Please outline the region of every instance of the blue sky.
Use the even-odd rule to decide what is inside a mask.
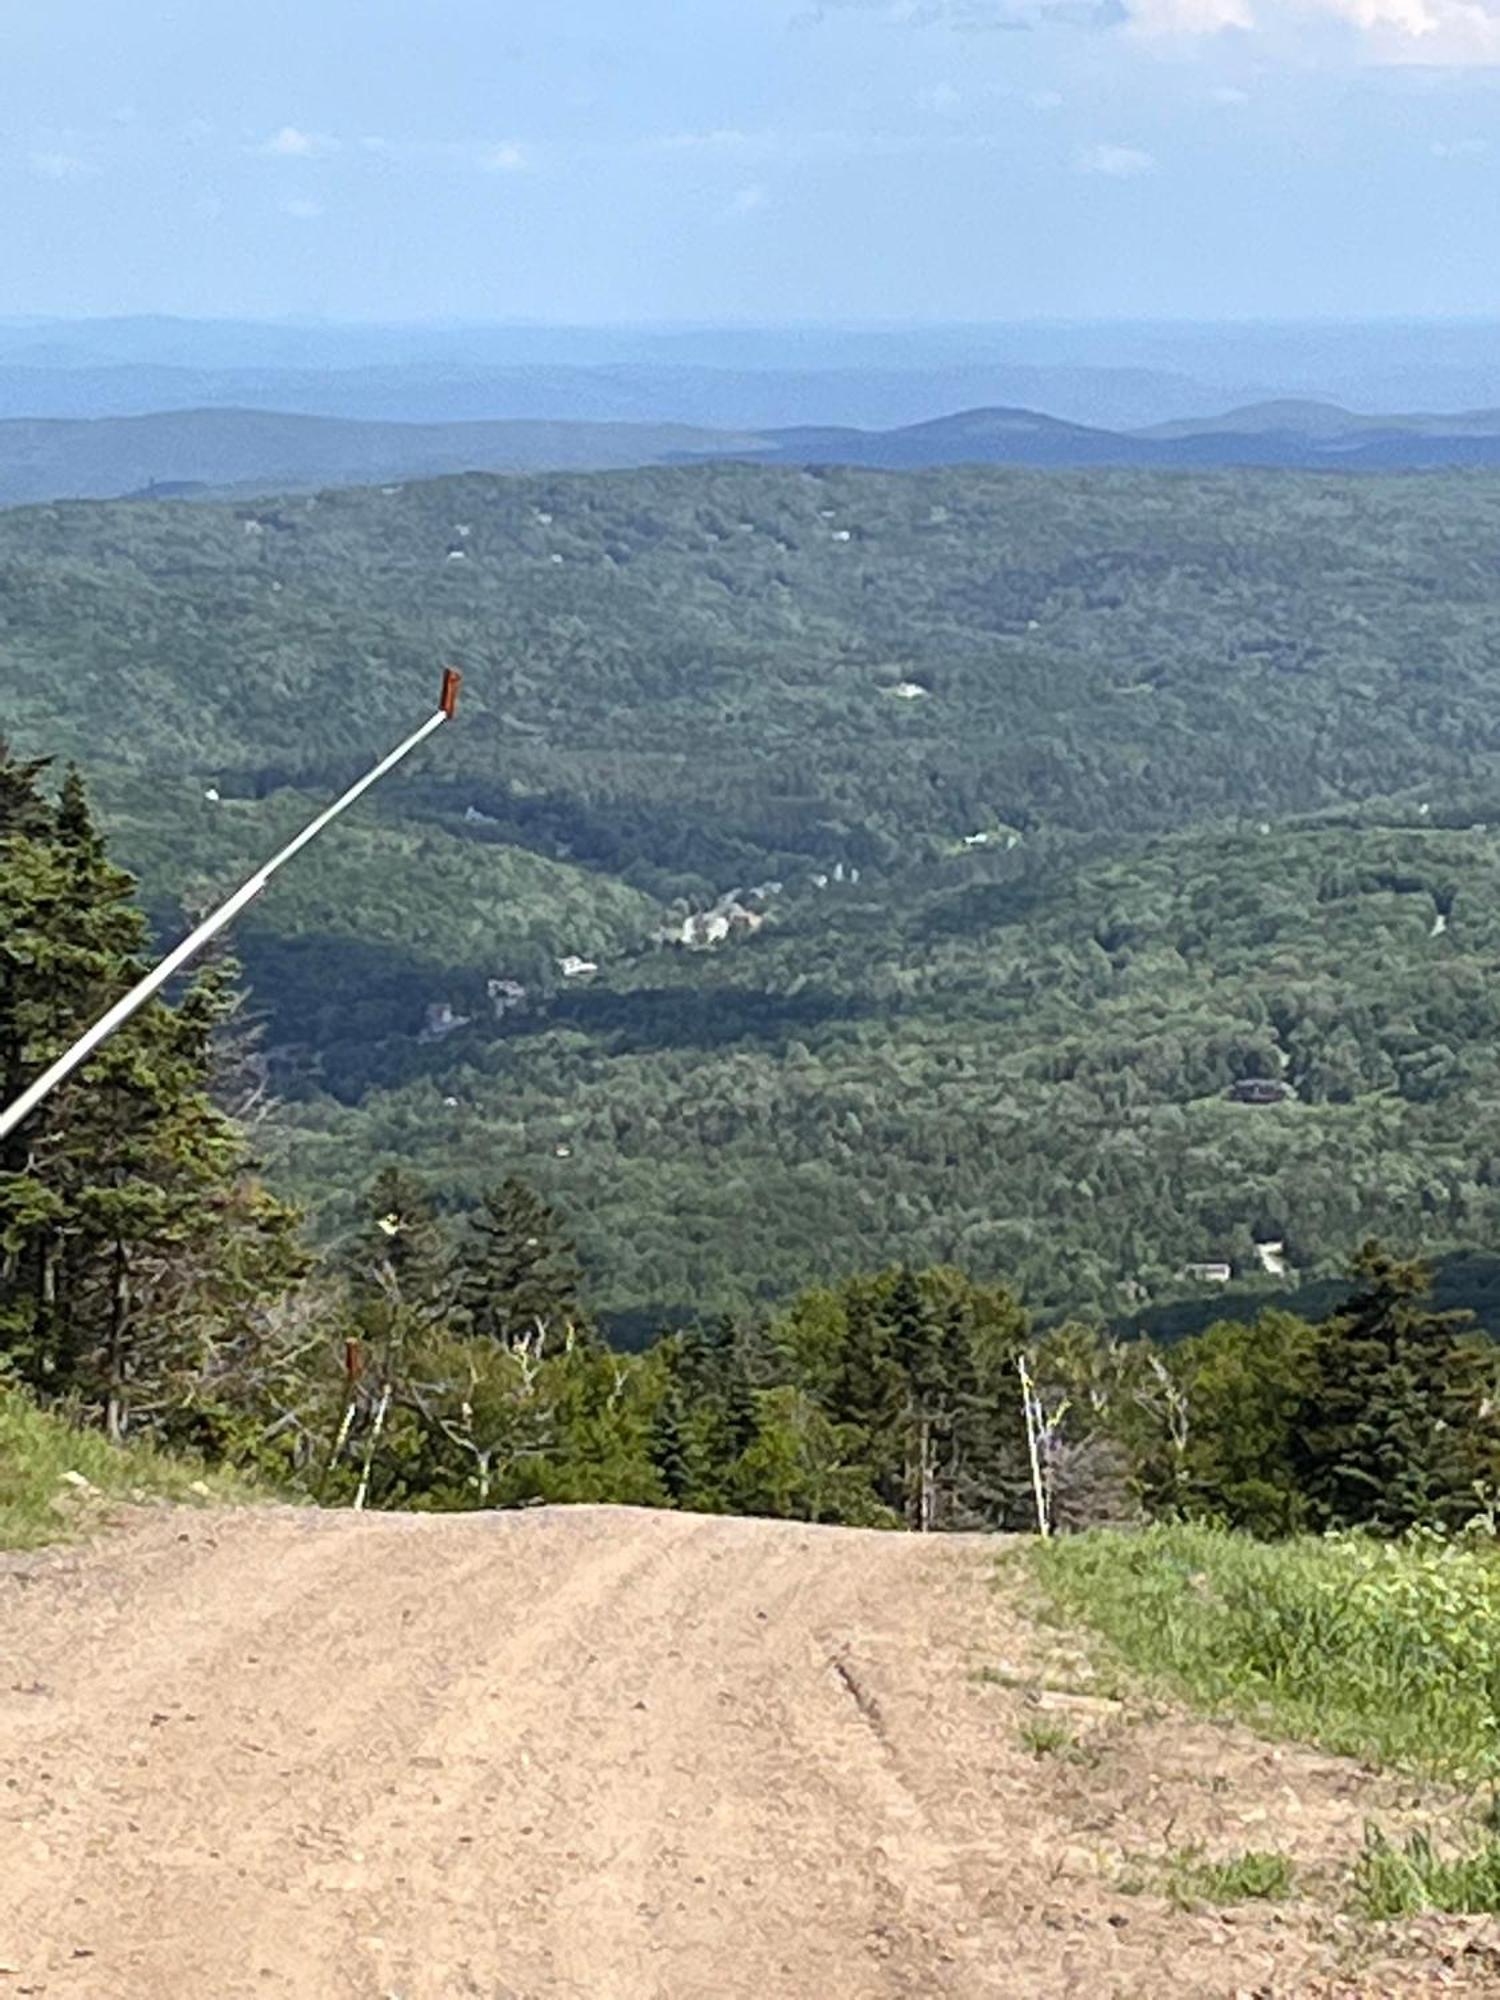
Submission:
[[[6,208],[0,313],[113,312],[578,321],[1105,318],[1490,313],[1500,311],[1495,219],[1500,180],[1500,0],[674,0],[6,0],[0,83],[0,183]]]

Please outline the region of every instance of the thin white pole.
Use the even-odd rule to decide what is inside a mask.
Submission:
[[[1038,1529],[1041,1538],[1048,1538],[1050,1534],[1050,1522],[1038,1443],[1039,1417],[1026,1358],[1023,1353],[1016,1358],[1022,1389],[1028,1447]]]
[[[0,1114],[0,1141],[16,1129],[71,1073],[259,895],[276,872],[369,789],[450,718],[456,700],[457,676],[446,676],[442,704],[425,722],[310,822],[102,1016]]]

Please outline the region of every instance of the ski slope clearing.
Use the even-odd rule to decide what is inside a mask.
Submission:
[[[1284,1847],[1311,1873],[1349,1857],[1371,1813],[1394,1827],[1411,1793],[1334,1760],[1131,1707],[1041,1692],[1059,1665],[996,1580],[996,1544],[603,1508],[439,1517],[357,1517],[296,1510],[153,1511],[84,1550],[5,1559],[0,1584],[0,1993],[83,2000],[765,2000],[989,2000],[989,1996],[1403,1995],[1500,1990],[1483,1929],[1450,1921],[1375,1937],[1323,1899],[1178,1912],[1159,1893],[1125,1893],[1124,1860],[1197,1841],[1212,1855]],[[1038,1755],[1039,1720],[1074,1731],[1078,1755]]]

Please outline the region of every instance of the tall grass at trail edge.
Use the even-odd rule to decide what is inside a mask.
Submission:
[[[1500,1839],[1491,1836],[1470,1853],[1442,1854],[1426,1832],[1413,1832],[1398,1846],[1371,1828],[1355,1874],[1356,1900],[1363,1913],[1376,1921],[1395,1919],[1431,1909],[1460,1914],[1489,1914],[1500,1910]]]
[[[1201,1709],[1369,1762],[1476,1786],[1500,1780],[1500,1559],[1493,1542],[1417,1531],[1398,1543],[1351,1535],[1268,1544],[1209,1526],[1159,1525],[1139,1534],[1099,1531],[1034,1545],[1029,1556],[1055,1610],[1101,1635],[1114,1662]]]
[[[125,1504],[158,1501],[234,1503],[258,1497],[246,1483],[219,1471],[209,1471],[192,1458],[167,1456],[144,1443],[120,1447],[37,1406],[19,1392],[0,1383],[0,1548],[25,1549],[64,1539],[88,1525],[103,1503]]]

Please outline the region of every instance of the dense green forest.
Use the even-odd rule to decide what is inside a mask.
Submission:
[[[362,1186],[345,1240],[316,1258],[300,1237],[297,1215],[265,1186],[246,1129],[259,1097],[253,1033],[237,1008],[232,967],[221,961],[143,1009],[4,1142],[0,1155],[0,1392],[15,1385],[107,1433],[194,1451],[323,1500],[443,1508],[567,1499],[682,1506],[926,1530],[1199,1515],[1278,1535],[1304,1526],[1461,1527],[1494,1506],[1500,1472],[1500,1353],[1465,1314],[1433,1311],[1427,1272],[1367,1241],[1352,1262],[1352,1288],[1317,1322],[1275,1309],[1163,1345],[1079,1317],[1039,1329],[1013,1286],[945,1263],[884,1262],[756,1313],[697,1311],[636,1356],[602,1340],[564,1220],[519,1176],[489,1182],[461,1217],[439,1209],[432,1177],[387,1167]],[[76,770],[53,788],[46,765],[0,748],[0,1091],[7,1100],[141,972],[147,931],[130,876],[112,863]]]
[[[0,713],[20,750],[75,757],[163,935],[212,898],[428,707],[443,661],[465,668],[465,709],[412,770],[301,860],[236,934],[262,1036],[260,1150],[330,1243],[355,1227],[362,1189],[382,1163],[416,1167],[451,1218],[513,1172],[541,1190],[577,1241],[594,1309],[623,1338],[906,1259],[1019,1286],[1033,1312],[1201,1325],[1228,1269],[1235,1300],[1329,1298],[1349,1245],[1370,1231],[1447,1259],[1493,1243],[1500,1157],[1492,1145],[1500,794],[1500,479],[1461,475],[1368,481],[1278,475],[1041,475],[979,468],[906,475],[718,466],[579,477],[460,479],[230,506],[62,505],[0,515]],[[1251,1078],[1286,1085],[1285,1102],[1245,1105],[1228,1094]],[[1467,1261],[1463,1289],[1494,1320],[1489,1271]],[[659,941],[697,918],[699,949]]]

